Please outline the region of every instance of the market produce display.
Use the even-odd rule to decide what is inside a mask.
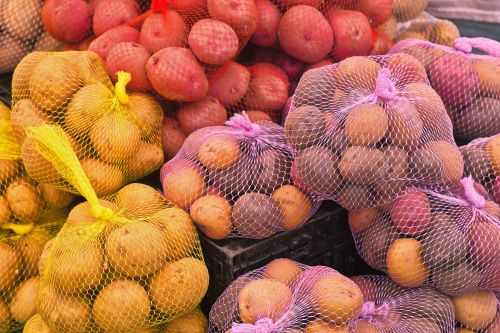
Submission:
[[[470,140],[481,137],[487,137],[500,133],[500,82],[499,78],[500,68],[500,42],[484,38],[463,38],[455,39],[453,48],[413,39],[404,40],[396,44],[390,53],[403,53],[412,55],[425,67],[429,77],[430,84],[439,95],[446,106],[453,124],[454,133],[459,139]],[[478,55],[470,53],[477,48],[488,55]]]
[[[395,41],[399,41],[405,39],[417,39],[429,41],[433,43],[452,47],[456,38],[460,38],[460,33],[456,25],[451,21],[443,19],[439,19],[425,12],[424,12],[416,18],[398,26],[398,35]]]
[[[306,72],[299,83],[293,99],[290,112],[285,121],[285,133],[287,142],[294,150],[294,170],[292,178],[296,184],[301,184],[301,188],[320,198],[334,200],[347,209],[357,209],[381,206],[395,199],[402,191],[411,186],[426,188],[446,187],[459,181],[463,173],[463,159],[453,139],[451,123],[444,106],[438,95],[428,84],[425,68],[413,57],[403,53],[389,56],[367,57],[352,57],[335,64]]]
[[[423,332],[430,333],[453,332],[455,325],[454,321],[455,315],[453,304],[449,297],[442,294],[435,289],[430,287],[408,288],[402,288],[385,276],[377,275],[369,275],[367,276],[358,276],[351,278],[362,291],[364,302],[360,317],[352,324],[349,332],[356,333],[387,332]]]
[[[24,58],[14,73],[12,85],[13,100],[12,123],[22,141],[21,156],[28,175],[37,182],[50,185],[69,192],[78,193],[54,168],[52,164],[34,151],[32,139],[25,139],[25,131],[40,124],[45,124],[62,129],[81,163],[87,177],[99,197],[113,194],[122,186],[145,176],[159,168],[163,161],[160,133],[163,121],[163,111],[161,106],[151,95],[144,93],[127,93],[126,87],[131,78],[129,73],[119,72],[120,80],[113,86],[104,68],[104,64],[98,55],[90,51],[53,53],[35,52]]]
[[[250,272],[236,279],[224,292],[218,299],[210,311],[209,320],[209,333],[278,332],[349,332],[348,327],[362,314],[363,304],[363,295],[361,290],[353,281],[330,268],[322,266],[307,266],[288,259],[277,259],[265,266]]]
[[[208,127],[193,132],[186,140],[179,153],[161,168],[161,179],[165,197],[176,205],[189,211],[192,219],[209,238],[219,239],[231,237],[266,238],[280,231],[296,229],[303,225],[319,206],[320,202],[301,190],[293,180],[292,152],[286,143],[283,127],[268,121],[260,121],[253,123],[244,112],[242,115],[236,115],[226,122],[226,126]]]
[[[49,34],[44,29],[41,16],[42,0],[2,0],[0,3],[0,74],[12,72],[21,59],[29,53],[33,51],[57,51],[62,49],[63,44],[55,39]]]

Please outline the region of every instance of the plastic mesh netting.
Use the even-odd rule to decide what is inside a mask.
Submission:
[[[13,126],[22,143],[21,151],[24,166],[29,176],[39,183],[48,184],[69,192],[78,193],[55,169],[50,161],[33,150],[33,139],[25,139],[26,131],[40,124],[45,124],[62,130],[81,163],[85,173],[99,197],[112,194],[125,184],[144,177],[161,166],[163,159],[160,134],[163,120],[163,109],[152,96],[145,93],[127,93],[126,86],[131,76],[125,72],[120,72],[120,80],[113,86],[98,55],[90,51],[52,53],[35,52],[24,58],[14,73],[12,85],[13,102],[12,119]]]
[[[42,5],[42,0],[2,0],[0,3],[0,73],[11,72],[26,54],[32,51],[56,51],[62,49],[62,44],[53,38],[44,30],[40,13]]]
[[[209,317],[209,333],[282,332],[349,332],[348,327],[361,313],[363,305],[363,296],[359,287],[352,281],[331,268],[320,266],[306,266],[287,259],[277,259],[266,266],[241,276],[228,287],[212,307]]]
[[[454,134],[461,139],[468,140],[495,135],[500,132],[500,78],[500,43],[486,38],[459,38],[454,41],[453,48],[413,39],[404,40],[396,44],[390,53],[403,53],[412,55],[424,66],[428,74],[431,85],[444,102],[453,124]],[[476,48],[489,55],[478,55],[470,53]]]
[[[379,208],[365,209],[349,212],[349,222],[359,253],[370,266],[385,271],[397,283],[406,287],[414,287],[426,284],[432,285],[449,295],[461,295],[478,290],[495,290],[499,289],[500,255],[500,208],[489,196],[483,187],[468,177],[463,179],[454,189],[445,194],[429,191],[409,190],[389,205]]]
[[[460,33],[456,25],[452,21],[437,18],[425,12],[414,19],[398,26],[398,35],[396,39],[398,41],[405,39],[417,39],[429,41],[433,43],[449,46],[453,46],[454,40],[460,37]]]
[[[391,201],[402,191],[411,186],[426,188],[446,187],[460,180],[463,173],[463,161],[460,153],[454,142],[451,123],[440,97],[429,85],[424,67],[414,57],[404,54],[387,56],[371,57],[351,57],[339,63],[306,72],[301,79],[294,95],[291,110],[285,121],[285,133],[288,144],[294,149],[294,157],[292,177],[295,183],[316,197],[335,200],[348,210],[380,206]]]
[[[456,332],[461,333],[479,332],[490,333],[498,332],[500,328],[500,319],[499,294],[489,291],[477,291],[461,296],[457,296],[452,298],[454,306],[456,320],[460,326]]]
[[[285,140],[283,127],[268,121],[252,123],[246,114],[234,116],[223,126],[200,129],[190,135],[175,158],[165,164],[161,171],[161,179],[165,196],[168,200],[190,212],[192,219],[208,237],[219,239],[230,237],[266,238],[280,231],[296,229],[305,223],[316,210],[320,203],[303,191],[292,180],[291,175],[293,171],[291,151]]]

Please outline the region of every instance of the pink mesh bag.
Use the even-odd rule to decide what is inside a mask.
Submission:
[[[193,220],[208,237],[218,239],[230,237],[266,238],[280,231],[296,229],[305,223],[318,207],[320,202],[299,188],[291,179],[292,165],[292,154],[285,140],[283,127],[272,122],[267,121],[252,123],[246,114],[232,116],[225,126],[209,127],[198,130],[190,135],[175,158],[165,164],[161,170],[161,179],[165,196],[174,203],[189,212]]]
[[[474,140],[465,146],[459,147],[464,160],[464,174],[473,177],[474,180],[484,187],[494,202],[500,205],[500,133],[494,136],[486,138],[481,138]]]
[[[460,296],[453,297],[452,299],[454,306],[456,320],[459,327],[456,332],[461,333],[475,332],[494,333],[499,332],[500,328],[500,295],[498,292],[486,291],[477,291]]]
[[[454,313],[453,304],[449,297],[430,287],[404,288],[394,283],[390,278],[380,275],[372,275],[368,276],[358,276],[351,278],[362,290],[364,301],[361,314],[357,320],[353,323],[349,332],[356,333],[380,332],[403,333],[443,333],[455,332]]]
[[[415,287],[427,284],[435,287],[449,295],[455,296],[479,290],[497,290],[500,286],[500,207],[488,195],[482,186],[468,177],[462,179],[456,187],[443,194],[427,190],[410,189],[389,205],[379,208],[350,211],[348,219],[359,253],[370,266],[386,272],[397,283],[405,287]]]
[[[277,259],[264,267],[245,274],[232,283],[218,299],[211,309],[209,316],[209,333],[235,333],[314,332],[349,332],[348,327],[361,315],[363,304],[363,296],[359,287],[352,281],[331,268],[320,266],[308,266],[300,264],[288,259]]]
[[[470,140],[480,137],[492,136],[500,132],[500,78],[500,43],[486,38],[463,38],[455,39],[453,47],[448,47],[414,39],[403,40],[395,45],[390,52],[391,54],[398,53],[410,54],[420,61],[427,71],[431,85],[441,98],[444,103],[452,121],[455,136],[465,140]],[[488,55],[477,55],[471,53],[475,48]]]
[[[429,41],[433,43],[449,46],[453,46],[454,40],[460,37],[460,32],[456,25],[451,21],[443,19],[439,19],[423,11],[419,16],[412,20],[398,25],[398,35],[395,41],[399,41],[405,39],[417,39]]]
[[[380,206],[396,198],[400,192],[411,186],[426,188],[447,186],[459,181],[463,173],[463,160],[453,138],[451,123],[442,101],[433,89],[429,86],[424,68],[414,57],[403,54],[389,56],[367,57],[351,57],[339,63],[306,72],[301,79],[294,95],[290,111],[285,121],[285,133],[287,141],[294,151],[292,174],[293,181],[303,189],[321,198],[334,200],[347,209],[356,209]]]

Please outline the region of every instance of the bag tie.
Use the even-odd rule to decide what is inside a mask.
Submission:
[[[252,123],[245,111],[244,110],[241,114],[237,114],[233,115],[230,119],[225,122],[225,125],[241,130],[241,135],[248,138],[255,139],[261,135],[262,131],[261,127],[258,124]]]
[[[478,49],[486,53],[491,56],[499,58],[500,56],[500,43],[494,40],[488,38],[480,37],[471,38],[465,37],[461,37],[454,40],[454,48],[457,50],[467,54],[470,54],[474,48]]]
[[[375,303],[371,301],[368,301],[363,304],[360,317],[362,318],[360,319],[366,319],[370,321],[374,321],[374,316],[386,317],[389,313],[389,309],[390,310],[394,307],[394,303],[393,301],[387,302],[385,302],[378,307],[377,307]]]
[[[376,79],[375,96],[376,94],[377,99],[380,99],[385,102],[393,100],[397,97],[397,90],[391,78],[391,72],[389,68],[382,68],[379,72]]]
[[[270,318],[265,317],[257,320],[255,324],[233,323],[231,328],[233,333],[275,333],[276,326]]]
[[[460,180],[463,190],[464,198],[467,202],[473,206],[478,209],[482,209],[486,206],[486,201],[484,197],[479,194],[474,187],[474,181],[471,176],[464,178]]]

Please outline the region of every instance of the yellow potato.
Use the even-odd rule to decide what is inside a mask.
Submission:
[[[36,310],[37,302],[38,292],[40,284],[40,277],[35,277],[22,282],[16,289],[13,295],[10,305],[10,312],[12,317],[19,322],[23,323],[28,321],[31,317],[37,313],[37,308]]]
[[[198,198],[202,196],[205,191],[206,186],[205,185],[203,176],[199,170],[188,165],[185,165],[166,175],[163,181],[163,187],[166,198],[179,207],[187,210]]]
[[[142,93],[131,93],[129,96],[128,110],[131,118],[141,131],[141,137],[144,139],[150,139],[154,137],[159,137],[162,128],[164,112],[161,106],[152,96]]]
[[[391,244],[387,252],[387,258],[386,258],[389,276],[397,283],[405,287],[415,287],[424,284],[427,279],[429,272],[427,267],[425,266],[421,252],[422,246],[418,240],[410,238],[405,239],[397,239]]]
[[[13,107],[11,116],[12,128],[13,128],[15,137],[21,140],[25,137],[25,132],[26,128],[44,123],[44,122],[49,123],[51,122],[51,118],[40,111],[30,99],[26,98],[20,100],[15,103]]]
[[[38,184],[38,188],[45,203],[49,208],[58,209],[63,208],[69,206],[74,199],[76,199],[74,195],[68,192],[63,191],[52,186],[47,184]]]
[[[291,286],[295,280],[295,279],[302,271],[299,265],[294,261],[289,259],[283,258],[274,260],[265,266],[263,273],[266,278],[277,280],[282,282],[289,286]]]
[[[497,311],[497,300],[493,291],[477,291],[465,295],[452,297],[452,299],[455,309],[455,315],[458,322],[471,329],[477,330],[485,328],[492,323],[495,318]]]
[[[21,273],[21,259],[17,251],[12,247],[4,243],[0,242],[0,292],[4,291],[9,290],[12,285],[19,277]]]
[[[500,134],[495,136],[487,142],[487,149],[492,165],[494,169],[497,174],[500,173]]]
[[[199,333],[206,333],[208,329],[208,324],[207,319],[203,313],[198,309],[192,311],[165,324],[164,328],[162,329],[161,333],[176,333],[180,332]]]
[[[223,197],[216,195],[207,195],[198,199],[191,205],[190,210],[191,217],[193,220],[202,230],[208,237],[215,239],[222,239],[226,238],[230,235],[232,228],[232,223],[231,214],[232,208],[229,202]]]
[[[151,187],[140,183],[132,183],[121,188],[117,193],[114,199],[114,203],[119,207],[124,216],[131,219],[151,217],[156,213],[166,206],[166,200],[158,191]]]
[[[43,320],[39,314],[36,314],[30,318],[26,323],[23,330],[23,333],[54,333],[47,325]]]
[[[10,318],[10,314],[8,305],[4,303],[4,301],[0,299],[0,329],[1,329],[7,326],[7,324]],[[42,333],[44,332],[39,332]]]
[[[21,149],[22,158],[23,164],[29,176],[34,180],[40,183],[60,183],[64,181],[61,176],[50,161],[47,160],[38,153],[35,148],[36,147],[32,139],[26,138],[23,142]]]
[[[164,160],[163,151],[160,144],[152,144],[140,141],[136,147],[136,151],[129,160],[127,160],[123,166],[123,168],[128,179],[132,181],[142,178],[150,174],[159,168],[160,168]]]
[[[35,186],[28,182],[23,180],[18,180],[11,183],[7,188],[5,192],[5,198],[9,205],[12,214],[18,219],[22,221],[34,221],[40,214],[43,207],[43,202],[40,197],[40,195],[36,189]]]
[[[19,161],[17,160],[4,159],[0,159],[0,182],[5,181],[15,176],[19,169]]]
[[[198,152],[198,159],[203,165],[210,169],[226,169],[231,166],[234,165],[240,155],[240,148],[238,142],[234,138],[227,136],[215,136],[209,138],[204,142],[201,145]]]
[[[16,244],[15,247],[21,257],[23,274],[25,277],[29,277],[33,276],[38,275],[38,263],[44,247],[50,236],[46,233],[37,231],[33,231],[33,232],[23,235]]]
[[[99,160],[91,159],[83,159],[81,164],[94,190],[99,197],[107,196],[116,192],[124,182],[124,177],[122,171],[116,167]]]
[[[11,213],[9,208],[8,203],[4,196],[0,196],[0,225],[8,222],[10,218]]]
[[[474,333],[476,332],[467,328],[457,328],[455,331],[455,333]]]
[[[284,215],[282,227],[286,230],[290,230],[295,229],[302,225],[312,213],[312,203],[302,191],[293,185],[284,185],[273,192],[271,197],[277,201],[280,208],[283,212]]]
[[[321,320],[317,320],[310,322],[306,327],[304,333],[349,333],[349,330],[344,326],[337,327],[327,322],[325,322]]]

